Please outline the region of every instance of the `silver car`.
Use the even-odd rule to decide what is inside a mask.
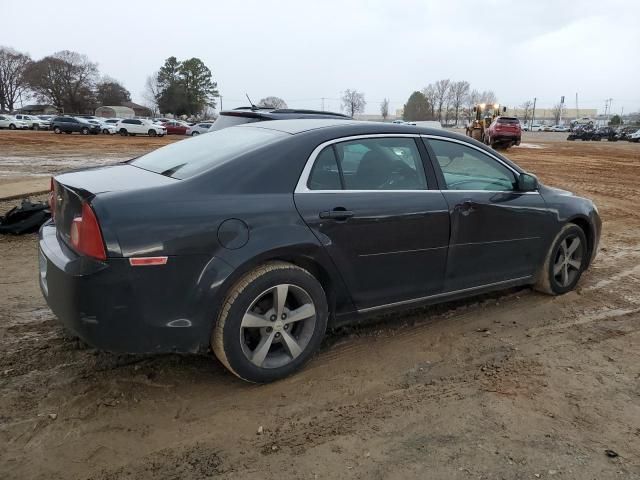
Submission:
[[[212,122],[202,122],[204,123],[199,123],[189,127],[186,132],[186,135],[195,136],[196,136],[202,133],[207,133],[212,125],[214,123]]]

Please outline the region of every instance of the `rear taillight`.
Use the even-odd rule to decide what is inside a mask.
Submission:
[[[55,183],[53,177],[51,177],[50,182],[50,190],[48,198],[49,209],[50,209],[52,219],[56,220],[55,219],[56,202],[56,198]]]
[[[70,231],[71,242],[73,246],[78,252],[97,259],[102,260],[106,260],[106,255],[102,236],[98,222],[94,212],[89,203],[82,202],[82,215],[73,219]]]

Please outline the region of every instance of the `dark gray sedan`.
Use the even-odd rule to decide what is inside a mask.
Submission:
[[[51,204],[55,219],[42,227],[40,234],[40,285],[50,307],[70,330],[97,348],[120,352],[206,352],[210,348],[234,374],[251,382],[267,382],[281,378],[300,368],[317,350],[328,327],[367,315],[475,295],[495,289],[527,285],[554,296],[572,290],[595,256],[602,224],[592,201],[544,185],[503,156],[474,140],[454,133],[412,126],[325,119],[267,121],[226,128],[167,146],[126,163],[59,175],[52,180]]]

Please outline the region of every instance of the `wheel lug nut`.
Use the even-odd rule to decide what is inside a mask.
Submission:
[[[284,327],[284,330],[288,330],[288,325],[284,325],[283,329]]]
[[[275,336],[277,337],[275,338],[279,338],[280,337],[280,333],[278,331]]]
[[[287,315],[286,314],[282,314],[281,318],[283,319],[283,320],[287,318]]]
[[[273,327],[267,327],[266,331],[268,332],[266,333],[271,333],[273,329],[271,328]]]
[[[276,321],[277,317],[276,315],[271,315],[270,320],[272,321]]]

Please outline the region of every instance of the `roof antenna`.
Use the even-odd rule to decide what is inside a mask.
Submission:
[[[251,106],[252,110],[257,110],[258,108],[257,106],[253,104],[253,103],[249,97],[247,93],[245,94],[247,98],[248,99]]]

